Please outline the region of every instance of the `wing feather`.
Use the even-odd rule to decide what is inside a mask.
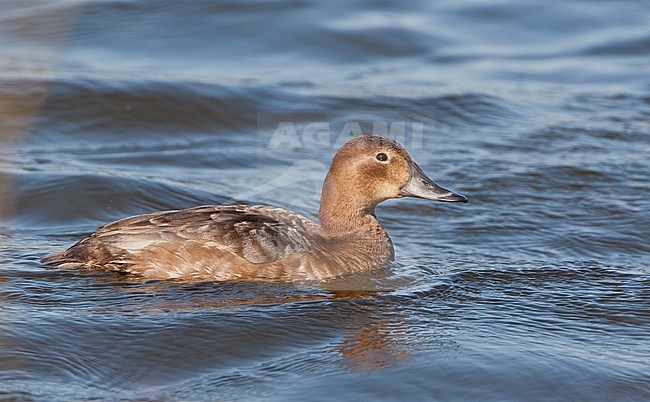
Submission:
[[[291,253],[310,251],[312,244],[312,236],[318,232],[318,225],[306,218],[290,211],[274,207],[241,205],[239,206],[202,206],[183,210],[169,211],[135,216],[127,218],[99,227],[92,235],[73,246],[65,252],[57,254],[57,261],[47,261],[54,264],[93,260],[93,264],[121,263],[128,262],[131,255],[137,255],[144,250],[163,247],[171,252],[176,244],[181,251],[183,243],[218,245],[219,250],[237,255],[254,264],[261,264],[276,261]]]

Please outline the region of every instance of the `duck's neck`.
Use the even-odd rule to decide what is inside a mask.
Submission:
[[[357,192],[351,194],[343,190],[340,185],[338,187],[336,181],[329,173],[325,180],[322,193],[319,214],[320,223],[324,234],[328,237],[338,237],[347,235],[355,232],[367,230],[368,227],[379,226],[379,223],[374,215],[374,205],[368,202],[366,197]]]

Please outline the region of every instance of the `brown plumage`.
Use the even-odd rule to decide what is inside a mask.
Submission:
[[[361,136],[348,141],[335,155],[324,183],[319,214],[320,225],[296,213],[276,207],[252,205],[224,206],[202,206],[182,210],[159,212],[126,218],[100,227],[94,233],[67,249],[44,257],[42,263],[65,269],[101,269],[139,275],[153,279],[224,280],[282,280],[291,281],[322,280],[356,272],[371,271],[385,266],[395,256],[392,242],[374,215],[374,206],[387,199],[411,196],[441,201],[466,202],[466,198],[438,186],[429,179],[395,140],[375,136]]]

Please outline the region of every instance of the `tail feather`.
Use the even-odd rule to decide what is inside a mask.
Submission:
[[[110,262],[115,253],[102,243],[93,237],[89,237],[82,240],[65,250],[53,253],[42,258],[40,262],[54,267],[63,268],[79,268],[96,266],[100,266]]]
[[[62,251],[56,252],[45,256],[40,259],[41,263],[48,265],[53,265],[53,266],[68,262],[71,262],[67,255],[67,249]]]
[[[73,254],[69,252],[69,249],[50,254],[45,256],[41,259],[41,263],[57,268],[62,269],[79,269],[90,268],[90,264],[77,258],[75,258]]]

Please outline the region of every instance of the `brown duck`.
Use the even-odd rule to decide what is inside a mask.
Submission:
[[[379,269],[395,257],[391,240],[373,213],[377,204],[388,199],[406,197],[416,197],[439,201],[467,203],[467,198],[439,186],[426,176],[401,145],[392,139],[375,136],[361,136],[352,139],[339,149],[333,159],[323,185],[319,215],[320,225],[296,213],[280,208],[260,205],[202,206],[181,210],[158,212],[130,217],[99,227],[94,233],[67,249],[44,257],[41,262],[63,269],[100,269],[139,275],[153,279],[216,280],[262,280],[307,281],[320,280]]]

